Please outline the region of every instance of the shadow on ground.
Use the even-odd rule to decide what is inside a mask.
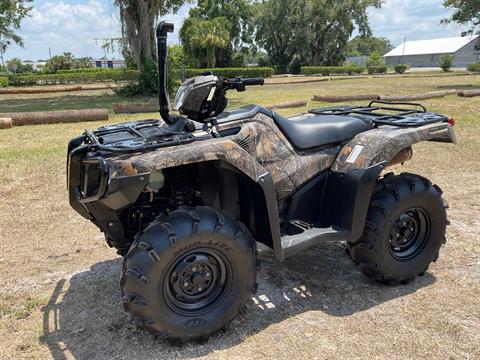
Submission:
[[[346,316],[369,309],[377,305],[412,293],[435,282],[435,278],[429,273],[407,285],[392,287],[373,283],[360,273],[345,254],[343,244],[332,242],[321,245],[283,263],[276,262],[269,251],[261,254],[262,268],[258,276],[259,284],[258,293],[249,304],[247,313],[238,317],[226,332],[213,336],[205,345],[191,344],[179,348],[156,340],[149,335],[135,329],[122,307],[118,283],[121,267],[121,259],[97,263],[88,270],[58,282],[49,302],[44,308],[44,320],[42,341],[47,344],[54,359],[63,359],[67,358],[86,359],[121,357],[150,358],[182,358],[202,356],[240,344],[246,337],[256,334],[272,324],[281,322],[293,316],[301,315],[303,321],[312,322],[321,327],[322,315],[314,312],[320,312],[339,317]]]

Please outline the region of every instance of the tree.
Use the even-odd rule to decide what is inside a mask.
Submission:
[[[206,20],[194,17],[191,17],[186,20],[181,32],[181,35],[187,48],[194,52],[205,55],[206,62],[206,66],[212,68],[216,66],[216,58],[217,50],[225,49],[229,46],[230,40],[229,23],[225,17],[218,17],[211,20]]]
[[[312,65],[337,65],[345,60],[348,40],[356,26],[362,36],[371,36],[367,13],[367,8],[373,6],[378,8],[381,4],[381,0],[348,0],[340,2],[333,0],[264,0],[257,8],[257,20],[258,26],[256,40],[268,53],[272,64],[284,67],[294,65],[292,61],[298,63],[298,57],[304,63]]]
[[[22,19],[29,15],[31,8],[26,4],[32,2],[32,0],[2,0],[0,3],[0,55],[3,65],[3,55],[10,44],[15,44],[23,46],[23,40],[17,33],[21,23]]]
[[[449,18],[442,19],[442,23],[447,24],[453,22],[464,25],[470,24],[470,29],[462,34],[462,36],[469,34],[473,34],[477,28],[480,24],[480,2],[477,0],[446,0],[442,3],[444,7],[454,9],[453,15]]]
[[[119,7],[123,36],[126,40],[129,48],[132,52],[134,60],[139,70],[142,65],[142,60],[147,59],[149,60],[156,59],[156,40],[154,27],[158,17],[168,14],[170,12],[176,12],[188,0],[115,0],[115,4]]]
[[[207,57],[206,50],[201,50],[192,38],[197,36],[194,25],[201,23],[199,20],[223,22],[221,31],[228,30],[228,42],[227,46],[215,46],[215,58],[214,62],[220,67],[231,66],[234,62],[239,64],[241,56],[240,52],[246,55],[249,49],[254,47],[253,38],[255,27],[253,7],[248,0],[199,0],[196,7],[190,9],[189,16],[182,27],[180,37],[187,53],[194,54],[201,67],[207,63]],[[213,24],[203,23],[203,31],[206,28],[214,29]],[[223,35],[222,33],[222,38],[227,39]]]
[[[6,62],[6,66],[7,70],[16,74],[27,73],[31,73],[33,72],[33,68],[32,64],[25,64],[18,58],[12,58]]]
[[[354,38],[348,42],[348,56],[367,56],[375,51],[383,55],[390,51],[393,47],[389,39],[383,37],[365,36],[361,36],[359,35]]]
[[[74,69],[87,68],[92,67],[92,65],[89,58],[76,58],[71,52],[66,52],[61,55],[54,56],[46,62],[45,67],[45,71],[50,72],[55,72],[59,70],[69,70]]]
[[[308,20],[304,17],[307,0],[267,0],[256,6],[256,19],[257,25],[256,40],[261,47],[266,51],[270,64],[278,67],[277,72],[286,72],[289,64],[294,55],[298,53],[303,53],[307,41],[305,24]]]

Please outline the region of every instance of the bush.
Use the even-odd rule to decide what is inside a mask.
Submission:
[[[264,67],[255,67],[249,68],[243,67],[245,68],[224,68],[202,69],[186,69],[185,74],[186,78],[194,77],[209,71],[218,76],[231,77],[235,77],[239,76],[244,77],[271,77],[274,72],[274,68]]]
[[[308,75],[313,75],[320,74],[324,76],[328,76],[332,74],[346,74],[350,75],[355,74],[359,74],[363,73],[365,69],[363,67],[355,65],[347,65],[343,66],[305,66],[301,67],[301,74]]]
[[[9,83],[9,81],[8,77],[0,77],[0,87],[8,87]]]
[[[388,67],[385,65],[381,66],[371,66],[367,68],[368,74],[372,75],[373,74],[383,74],[387,73]]]
[[[380,67],[385,66],[385,62],[383,58],[379,52],[377,51],[373,51],[367,58],[365,63],[367,68],[374,67]]]
[[[396,73],[401,74],[405,73],[408,68],[408,65],[404,64],[397,64],[393,66]]]
[[[454,56],[452,55],[447,54],[442,56],[439,63],[439,67],[445,72],[448,72],[453,66],[454,60]]]
[[[472,64],[471,64],[467,66],[467,70],[470,72],[480,72],[480,63],[474,63]]]
[[[111,71],[106,70],[102,71],[89,73],[76,73],[29,75],[13,75],[9,76],[9,81],[11,86],[21,86],[44,85],[55,85],[73,83],[108,81],[128,81],[137,80],[139,73],[135,70]]]

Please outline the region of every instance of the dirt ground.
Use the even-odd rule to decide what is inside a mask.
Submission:
[[[258,294],[249,302],[247,312],[236,319],[227,331],[213,337],[206,343],[177,347],[158,341],[134,328],[122,306],[118,283],[122,262],[105,243],[98,229],[71,210],[68,204],[65,182],[65,154],[67,140],[87,127],[94,128],[100,123],[20,127],[0,131],[0,359],[186,359],[197,358],[220,359],[335,359],[339,358],[400,359],[434,358],[439,359],[480,359],[480,178],[480,121],[478,117],[480,98],[469,99],[450,96],[425,102],[432,110],[455,116],[459,145],[427,143],[414,146],[414,159],[402,167],[396,167],[394,172],[409,171],[426,176],[441,187],[450,205],[448,239],[437,261],[425,275],[406,285],[392,287],[373,283],[361,274],[344,252],[344,243],[328,242],[279,264],[268,249],[261,250],[262,269],[259,274]],[[374,91],[395,94],[428,91],[439,87],[480,88],[480,78],[474,75],[416,79],[408,78],[351,80],[323,83],[270,86],[240,94],[233,94],[231,104],[237,106],[252,102],[264,104],[310,98],[314,94],[370,93]],[[0,98],[0,107],[15,108],[16,102],[28,102],[28,98]],[[112,121],[121,121],[132,117],[114,117]],[[91,96],[109,97],[108,92]],[[31,100],[43,104],[33,94]],[[323,105],[309,102],[309,107]],[[283,113],[290,114],[299,110],[295,109]]]

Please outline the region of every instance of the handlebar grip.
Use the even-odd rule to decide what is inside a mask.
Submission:
[[[246,86],[264,85],[264,81],[265,82],[263,78],[247,78],[242,80],[243,84]]]

